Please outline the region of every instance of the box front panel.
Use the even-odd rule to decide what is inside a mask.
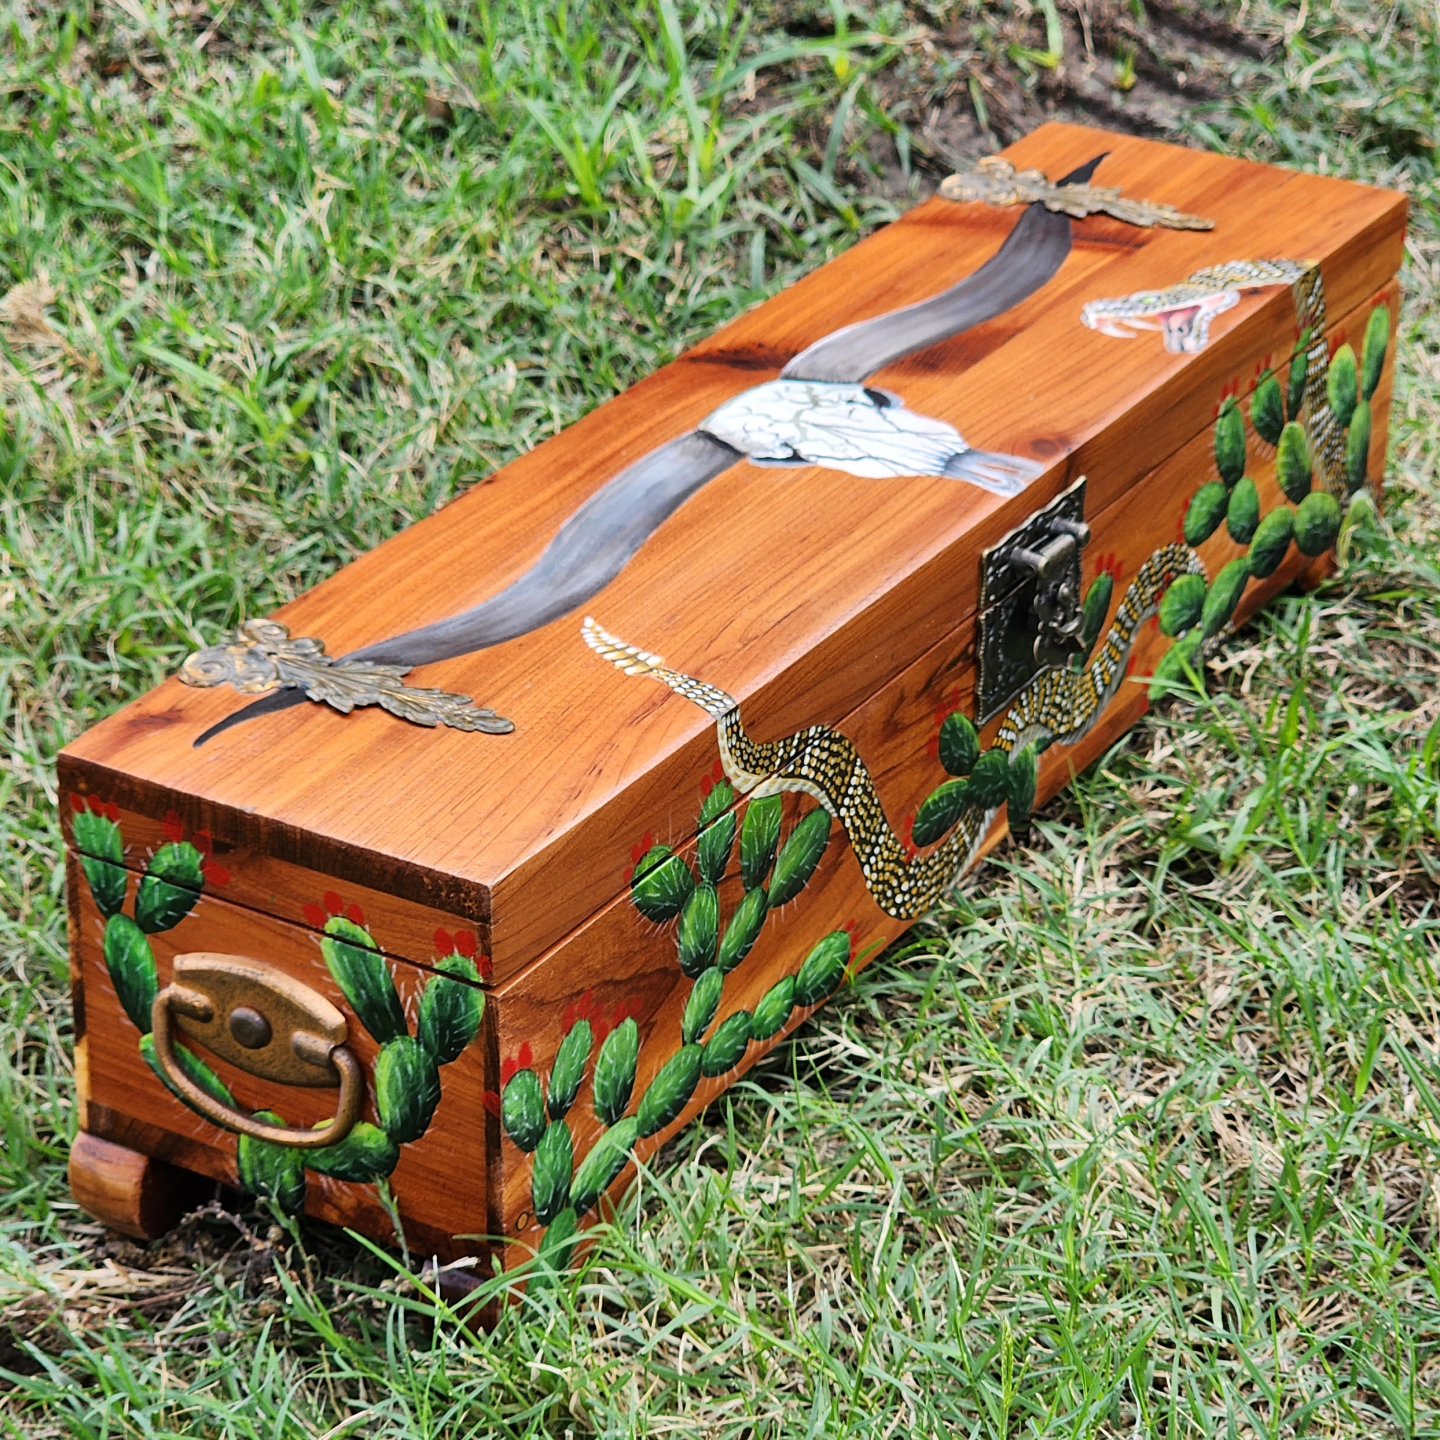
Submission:
[[[412,1249],[449,1259],[478,1253],[465,1237],[484,1234],[496,1100],[490,1091],[491,1022],[472,966],[454,958],[433,972],[379,954],[364,910],[342,890],[342,915],[318,934],[169,882],[167,853],[162,846],[139,875],[107,861],[71,854],[68,863],[82,1130],[232,1186],[266,1195],[284,1210],[347,1225],[384,1242],[397,1239],[382,1187],[389,1188]],[[101,843],[107,827],[121,831],[105,800],[95,796],[79,824]],[[268,1128],[254,1137],[236,1133],[258,1124]],[[326,1144],[311,1144],[322,1126]]]
[[[1081,560],[1084,653],[1070,665],[1041,673],[988,724],[974,728],[977,622],[973,617],[835,725],[809,730],[791,747],[767,715],[744,708],[718,720],[708,766],[655,814],[647,831],[614,836],[615,861],[638,876],[620,899],[494,996],[503,1108],[494,1230],[519,1238],[511,1260],[568,1235],[656,1148],[911,923],[963,870],[1002,838],[1020,810],[1051,797],[1114,742],[1149,707],[1153,676],[1180,677],[1182,657],[1197,669],[1227,634],[1287,585],[1316,578],[1330,563],[1344,507],[1356,489],[1377,485],[1385,453],[1392,370],[1385,357],[1399,299],[1395,284],[1333,323],[1327,342],[1325,415],[1309,416],[1301,371],[1228,377],[1211,397],[1215,420],[1125,496],[1094,515]],[[706,675],[683,676],[616,649],[617,684],[663,684],[678,693],[666,703],[717,702]],[[739,801],[747,770],[768,777]],[[1027,775],[1023,756],[1032,746],[1038,764]]]

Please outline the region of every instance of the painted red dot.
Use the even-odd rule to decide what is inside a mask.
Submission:
[[[357,926],[364,927],[365,923],[363,911],[358,904],[352,904],[348,907],[347,916]]]
[[[323,928],[328,918],[327,912],[318,905],[312,903],[308,903],[303,906],[303,914],[308,924],[315,928]]]
[[[328,912],[332,915],[342,914],[344,907],[341,896],[337,892],[329,891],[323,895],[323,902]]]

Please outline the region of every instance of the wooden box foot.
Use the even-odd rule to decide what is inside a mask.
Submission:
[[[198,1196],[198,1178],[149,1156],[82,1131],[73,1143],[69,1160],[69,1184],[75,1200],[86,1211],[112,1229],[140,1240],[153,1240],[170,1231]]]

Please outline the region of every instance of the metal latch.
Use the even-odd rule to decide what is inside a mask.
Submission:
[[[1065,664],[1082,650],[1081,555],[1092,535],[1084,519],[1085,478],[1081,480],[983,555],[978,652],[977,721],[984,725],[1042,671]]]

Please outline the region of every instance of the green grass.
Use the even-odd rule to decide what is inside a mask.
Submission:
[[[1435,186],[1440,40],[1431,6],[1345,4],[1212,6],[1242,23],[1241,43],[1188,42],[1159,5],[1086,6],[1094,65],[1072,5],[875,4],[468,6],[431,3],[57,4],[7,11],[0,162],[0,293],[39,281],[0,310],[0,715],[6,738],[0,769],[0,1433],[39,1437],[642,1435],[1440,1436],[1440,490],[1440,213]],[[311,584],[894,214],[933,181],[937,147],[988,148],[1052,103],[1073,114],[1090,76],[1137,86],[1116,103],[1219,148],[1406,188],[1413,204],[1386,520],[1317,597],[1286,600],[1226,652],[1210,696],[1151,717],[903,951],[875,967],[667,1151],[571,1282],[531,1293],[477,1340],[399,1262],[318,1227],[291,1235],[262,1212],[210,1209],[150,1250],[103,1233],[70,1202],[62,1171],[74,1120],[53,755],[68,736],[169,673],[186,651]],[[1213,79],[1167,91],[1166,67],[1193,60]]]

